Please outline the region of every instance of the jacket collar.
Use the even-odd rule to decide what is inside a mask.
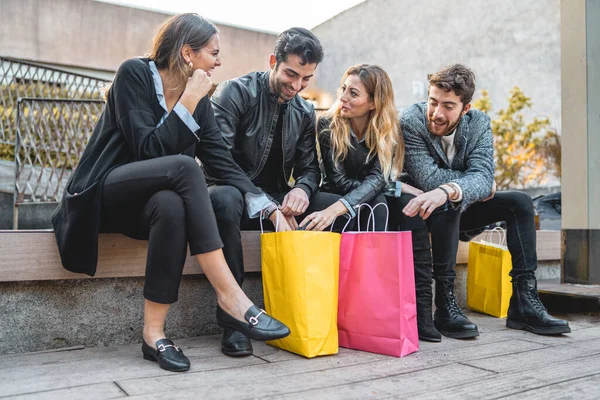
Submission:
[[[270,75],[271,70],[267,70],[260,75],[258,80],[262,89],[268,98],[272,101],[278,103],[279,98],[276,94],[272,93],[269,83]],[[286,104],[286,106],[295,100],[298,95],[295,95],[292,100],[285,102],[279,104],[281,105]]]

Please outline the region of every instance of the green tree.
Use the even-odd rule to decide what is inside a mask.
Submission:
[[[532,107],[531,99],[526,96],[520,88],[514,87],[511,91],[508,100],[508,108],[497,111],[495,116],[492,116],[492,103],[486,90],[481,91],[481,97],[473,103],[474,107],[484,112],[490,116],[493,135],[496,164],[496,183],[499,190],[539,185],[547,181],[554,174],[560,178],[560,135],[552,128],[549,118],[534,118],[529,122],[525,121],[523,111]]]

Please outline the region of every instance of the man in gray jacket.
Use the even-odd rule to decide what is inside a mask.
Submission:
[[[507,327],[526,330],[539,334],[559,334],[571,332],[568,322],[551,317],[539,299],[534,272],[537,266],[536,243],[533,203],[528,195],[515,191],[495,192],[493,142],[489,116],[470,107],[475,87],[475,76],[469,68],[456,64],[429,75],[428,102],[414,104],[401,113],[401,127],[404,135],[406,148],[405,169],[414,185],[425,192],[410,201],[402,211],[409,216],[419,215],[426,220],[431,234],[434,271],[433,276],[436,281],[434,325],[444,336],[455,338],[471,338],[479,335],[477,327],[462,312],[456,303],[454,295],[455,265],[460,234],[480,229],[492,223],[504,220],[507,224],[507,245],[512,257],[513,267],[511,271],[513,290],[508,312]]]

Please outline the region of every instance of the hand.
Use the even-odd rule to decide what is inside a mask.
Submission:
[[[332,208],[333,207],[328,207],[327,209],[320,211],[315,212],[309,215],[301,222],[300,226],[304,226],[307,231],[311,230],[314,231],[321,231],[333,224],[338,215]]]
[[[303,214],[307,209],[309,204],[309,200],[308,196],[305,191],[299,188],[295,188],[286,194],[283,200],[281,208],[281,212],[286,216],[290,215],[295,216]]]
[[[203,69],[196,69],[187,81],[185,89],[179,101],[192,113],[194,112],[199,101],[207,95],[212,87],[212,81]]]
[[[423,191],[408,184],[404,183],[402,183],[401,186],[402,192],[416,196],[418,196],[424,193]]]
[[[485,202],[491,199],[495,196],[496,190],[496,183],[494,180],[492,187],[491,194],[487,197],[480,201]]]
[[[273,225],[276,229],[277,232],[290,231],[296,229],[291,227],[288,221],[288,218],[282,214],[280,210],[276,210],[269,216],[269,220],[273,223]]]
[[[437,188],[433,190],[417,196],[408,203],[403,210],[404,214],[410,217],[415,217],[418,213],[424,221],[430,216],[433,211],[447,202],[448,198],[446,194],[442,189]]]
[[[285,216],[284,214],[284,217],[287,223],[292,230],[297,230],[298,226],[299,226],[296,220],[295,216],[289,215],[291,216]]]

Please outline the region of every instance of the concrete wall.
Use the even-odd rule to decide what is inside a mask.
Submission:
[[[425,99],[427,91],[427,75],[445,65],[457,62],[464,63],[474,69],[477,75],[477,88],[489,90],[495,110],[505,107],[510,88],[519,85],[533,101],[535,115],[549,116],[559,130],[561,125],[560,48],[560,0],[457,0],[449,3],[436,0],[368,0],[312,29],[324,44],[326,57],[317,74],[317,85],[333,94],[337,88],[343,73],[350,66],[360,63],[376,63],[386,69],[393,81],[397,105],[402,107]]]
[[[1,0],[0,5],[0,55],[8,56],[30,60],[93,69],[114,71],[125,59],[146,54],[151,50],[151,41],[158,28],[170,15],[166,14],[88,0]],[[212,79],[216,83],[257,70],[264,70],[268,68],[268,57],[272,51],[276,36],[270,33],[266,33],[223,25],[218,25],[220,32],[222,61],[223,65],[214,72]]]

